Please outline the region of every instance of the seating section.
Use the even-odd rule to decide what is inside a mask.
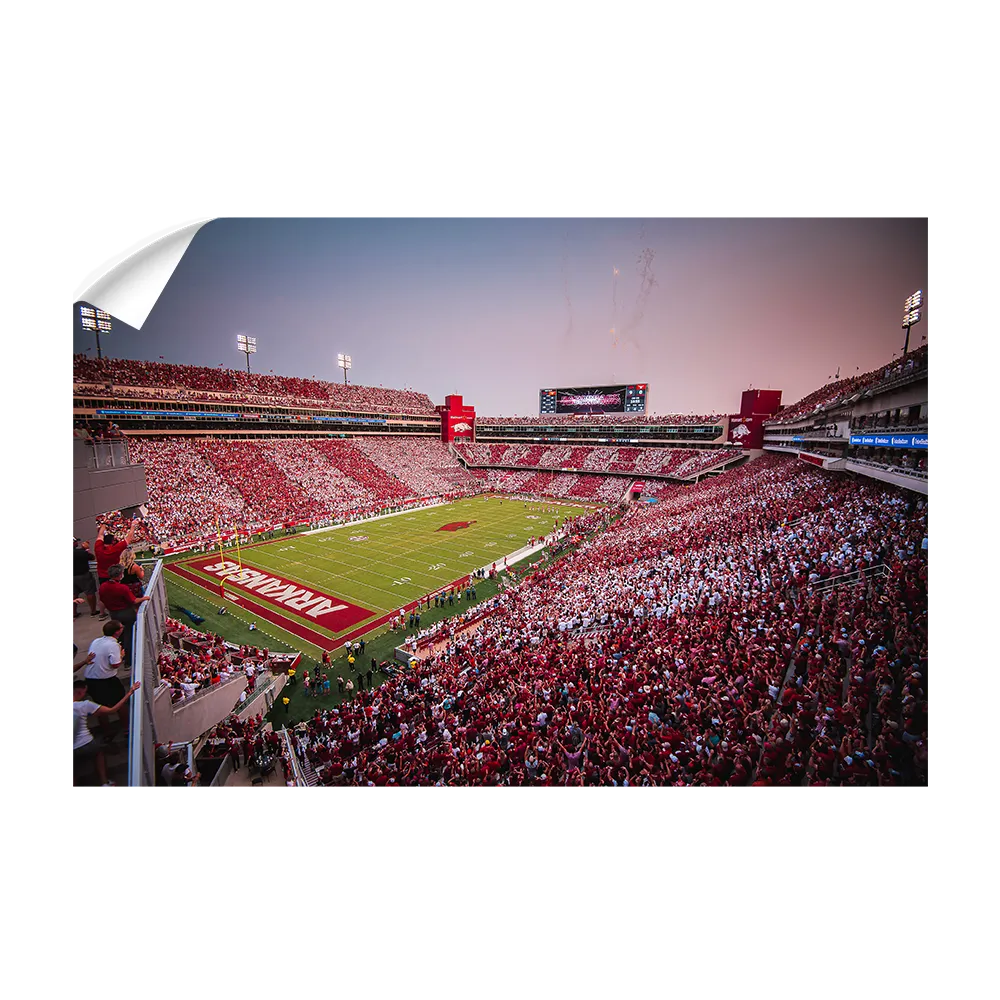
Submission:
[[[476,631],[452,631],[424,661],[306,724],[306,744],[322,751],[338,781],[357,784],[568,785],[923,785],[927,779],[927,680],[926,565],[919,548],[927,529],[927,501],[878,484],[829,474],[783,456],[766,456],[725,475],[673,490],[658,505],[638,505],[611,523],[600,510],[573,524],[578,537],[602,527],[581,549],[518,576]],[[857,571],[870,571],[866,579],[822,593],[816,588]],[[522,475],[482,469],[486,476]]]
[[[723,465],[742,457],[742,450],[728,446],[710,449],[635,447],[573,447],[523,444],[499,445],[477,443],[456,445],[458,453],[473,466],[503,465],[577,469],[596,472],[620,472],[641,475],[670,475],[687,479],[717,465]]]
[[[322,439],[311,442],[310,446],[326,458],[329,462],[382,501],[400,500],[413,495],[415,491],[407,484],[375,463],[362,451],[356,447],[353,441]]]
[[[239,370],[106,358],[100,360],[77,354],[74,358],[74,392],[78,395],[106,395],[109,386],[113,386],[115,395],[124,398],[165,398],[185,400],[224,401],[243,404],[334,408],[371,412],[384,412],[434,415],[436,411],[429,397],[416,391],[357,385],[347,385],[319,380],[249,373]]]
[[[189,440],[130,438],[130,454],[136,461],[144,463],[148,496],[145,527],[153,539],[176,540],[203,537],[214,532],[217,523],[227,527],[252,521],[255,515],[243,493],[222,476],[208,458]]]
[[[291,521],[318,516],[324,512],[322,504],[282,472],[268,456],[257,442],[212,440],[200,443],[196,447],[231,489],[240,491],[248,501],[248,508],[255,521]]]
[[[820,387],[781,411],[772,422],[782,424],[806,416],[816,410],[842,401],[853,395],[927,369],[928,358],[927,345],[916,350],[910,353],[905,360],[901,359],[853,378],[841,379]]]
[[[363,436],[353,440],[354,447],[365,454],[377,465],[408,485],[411,495],[438,495],[466,491],[472,486],[472,478],[466,470],[454,457],[441,440],[424,437],[419,438],[379,436]]]
[[[235,526],[255,533],[288,522],[302,522],[376,511],[413,497],[461,494],[479,488],[476,480],[436,438],[398,439],[380,437],[364,439],[270,439],[243,441],[130,437],[129,444],[135,459],[145,464],[149,499],[139,538],[165,547],[214,537],[218,527],[227,534]],[[108,517],[109,526],[122,532],[127,526],[121,518]]]
[[[329,454],[300,440],[276,440],[258,445],[262,454],[266,455],[284,474],[317,500],[326,512],[339,513],[373,505],[386,498],[373,484],[369,485],[348,473],[340,466],[349,466],[363,475],[361,468],[344,460],[340,451]]]

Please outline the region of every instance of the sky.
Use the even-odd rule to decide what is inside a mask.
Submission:
[[[238,332],[258,338],[253,371],[339,380],[338,351],[353,356],[352,383],[417,388],[439,404],[447,393],[461,393],[480,415],[535,414],[539,388],[646,382],[650,413],[737,413],[744,388],[780,388],[788,405],[839,374],[843,378],[888,362],[904,345],[900,321],[904,299],[920,288],[927,304],[927,221],[912,219],[219,219],[201,228],[139,332],[118,322],[101,347],[111,357],[245,367],[235,343]],[[94,335],[74,329],[74,351],[94,351]],[[926,313],[911,335],[911,350],[927,332]]]

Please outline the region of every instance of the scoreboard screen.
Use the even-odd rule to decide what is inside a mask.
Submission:
[[[637,384],[545,389],[540,390],[539,414],[577,414],[646,413],[647,383]]]

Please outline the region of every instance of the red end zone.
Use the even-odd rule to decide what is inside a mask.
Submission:
[[[336,634],[372,617],[375,612],[244,563],[242,570],[236,562],[221,560],[216,555],[168,567],[181,576],[214,591],[213,582],[191,572],[193,568],[211,576],[218,586],[224,585],[227,595],[239,596],[238,604],[296,635],[324,648],[330,645],[331,638],[308,627],[310,621]],[[289,612],[297,617],[290,619]]]

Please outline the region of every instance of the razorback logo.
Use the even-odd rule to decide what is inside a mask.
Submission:
[[[474,520],[472,521],[468,521],[452,522],[444,525],[437,529],[440,531],[454,531],[466,528],[477,522]]]

